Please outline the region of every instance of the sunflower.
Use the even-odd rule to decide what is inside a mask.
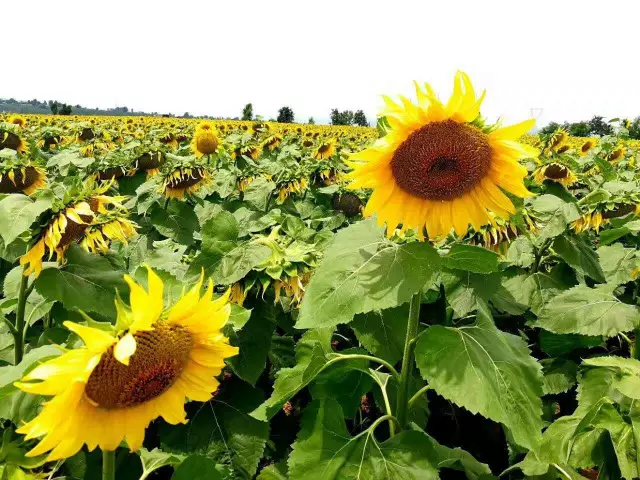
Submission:
[[[548,144],[550,148],[557,151],[560,147],[564,145],[568,138],[568,133],[563,129],[559,129],[553,132],[549,138]]]
[[[570,168],[557,163],[551,163],[535,169],[534,176],[535,181],[541,184],[546,180],[548,180],[562,184],[566,187],[576,182],[577,178]]]
[[[34,246],[24,255],[20,259],[20,265],[30,265],[25,270],[24,274],[28,276],[33,272],[37,278],[41,272],[43,259],[46,254],[51,259],[55,253],[59,262],[63,261],[65,252],[70,244],[79,240],[94,218],[94,214],[87,202],[78,202],[57,213],[49,222],[43,230]]]
[[[44,170],[38,167],[32,166],[17,167],[0,174],[0,193],[15,193],[22,192],[29,195],[46,186],[46,174]]]
[[[13,115],[9,117],[8,122],[9,123],[15,125],[19,127],[24,127],[26,124],[26,120],[23,116],[19,115]]]
[[[70,457],[80,450],[85,443],[90,451],[99,446],[102,450],[114,451],[124,439],[132,452],[142,447],[146,426],[160,415],[170,424],[186,423],[185,400],[209,401],[219,384],[215,378],[225,365],[224,359],[237,354],[239,349],[231,346],[220,331],[230,317],[229,293],[213,300],[213,283],[209,280],[207,291],[202,295],[203,275],[197,284],[165,313],[163,302],[163,281],[148,267],[148,292],[128,276],[124,277],[130,288],[131,308],[118,299],[116,305],[118,314],[116,326],[112,332],[68,322],[63,324],[82,339],[85,346],[65,353],[38,366],[15,385],[27,393],[52,396],[38,416],[17,430],[28,439],[44,437],[27,455],[34,456],[49,452],[48,461]]]
[[[610,162],[614,162],[625,156],[626,150],[624,146],[619,146],[613,150],[607,155],[606,159]]]
[[[145,171],[148,177],[159,173],[159,168],[165,160],[165,156],[163,152],[159,151],[151,151],[143,154],[136,159],[134,163],[135,170]]]
[[[165,179],[162,192],[166,198],[184,199],[185,195],[190,195],[198,191],[204,185],[210,181],[210,175],[208,171],[200,166],[195,168],[179,168],[168,175]]]
[[[331,139],[321,143],[316,150],[314,154],[314,158],[319,159],[326,159],[331,157],[335,153],[336,139]]]
[[[99,223],[93,224],[88,227],[79,243],[82,248],[93,253],[106,253],[108,250],[112,241],[119,241],[127,246],[129,239],[137,234],[136,229],[137,225],[133,222],[123,217],[117,217],[112,219],[107,219]]]
[[[281,143],[283,139],[282,135],[274,134],[266,138],[263,144],[270,151],[274,151]]]
[[[0,150],[7,148],[24,154],[27,150],[27,144],[20,136],[15,133],[5,130],[0,129]]]
[[[261,156],[262,152],[262,148],[257,145],[245,145],[247,146],[240,147],[235,150],[235,157],[246,156],[254,160],[256,160]]]
[[[581,146],[579,151],[581,156],[585,155],[595,146],[596,142],[593,140],[589,139],[584,142]]]
[[[220,144],[214,125],[210,122],[204,121],[197,126],[191,146],[193,153],[199,158],[207,154],[212,154],[216,152]]]
[[[577,233],[580,233],[587,230],[592,229],[597,233],[603,223],[607,223],[607,222],[599,211],[591,211],[584,214],[578,219],[571,223],[571,229]]]
[[[505,219],[515,212],[513,204],[501,189],[521,198],[532,194],[522,184],[527,171],[517,160],[537,156],[537,150],[515,141],[534,126],[534,119],[507,127],[482,128],[477,120],[484,94],[477,98],[468,76],[460,71],[455,78],[453,94],[446,105],[440,102],[429,85],[425,84],[426,93],[416,84],[418,105],[403,97],[401,105],[384,96],[386,108],[383,113],[390,126],[389,132],[368,149],[350,156],[349,164],[354,170],[346,176],[352,180],[351,189],[370,188],[374,189],[364,212],[366,216],[377,213],[379,225],[387,224],[387,235],[392,236],[395,229],[401,222],[403,231],[409,228],[416,229],[419,237],[424,239],[422,227],[426,226],[429,237],[445,236],[453,228],[459,236],[465,234],[470,222],[477,231],[481,226],[490,222],[490,211]]]

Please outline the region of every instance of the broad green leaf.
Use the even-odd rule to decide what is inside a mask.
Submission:
[[[276,186],[274,182],[270,181],[260,175],[244,190],[244,200],[255,209],[265,212],[269,204],[270,197]]]
[[[222,211],[210,217],[203,225],[201,233],[202,239],[202,249],[209,252],[227,252],[231,250],[238,238],[239,232],[238,222],[230,212]]]
[[[200,277],[200,273],[204,268],[205,276],[211,277],[216,284],[225,285],[230,285],[243,278],[255,267],[262,263],[271,255],[271,251],[267,246],[252,242],[244,242],[239,244],[229,251],[224,253],[218,252],[212,253],[204,251],[197,255],[190,266],[186,278],[190,280]]]
[[[451,306],[456,314],[460,317],[464,316],[477,309],[480,303],[486,303],[499,291],[501,278],[499,273],[486,275],[472,273],[459,270],[446,270],[441,273],[442,283],[445,289],[447,301]]]
[[[187,269],[187,265],[181,261],[187,247],[175,242],[169,238],[165,240],[153,242],[153,248],[148,250],[141,263],[144,263],[156,270],[162,270],[173,275],[178,279],[182,279]]]
[[[156,448],[150,451],[144,448],[143,448],[138,451],[141,460],[143,472],[139,480],[144,480],[149,477],[149,475],[158,469],[167,466],[177,467],[184,459],[185,457],[180,455],[176,455],[164,452]]]
[[[233,371],[241,378],[253,386],[266,366],[266,360],[271,344],[271,340],[275,325],[269,319],[262,315],[262,311],[270,307],[264,307],[261,305],[257,306],[248,322],[238,331],[231,330],[228,335],[231,344],[240,348],[238,355],[230,358],[228,362]]]
[[[499,271],[499,255],[494,252],[478,246],[456,243],[451,248],[448,254],[442,257],[442,263],[446,268],[463,270],[467,272],[482,274],[486,274]]]
[[[574,334],[558,334],[550,332],[546,330],[540,330],[539,335],[539,339],[540,347],[544,352],[553,357],[565,356],[574,351],[580,349],[587,349],[601,345],[603,341],[601,337],[586,336]]]
[[[209,402],[201,404],[193,402],[187,405],[189,423],[178,425],[161,424],[159,428],[161,447],[163,451],[181,455],[198,454],[219,462],[230,459],[232,467],[245,477],[250,478],[255,474],[269,435],[269,424],[255,419],[248,414],[265,398],[263,392],[259,389],[254,388],[236,378],[232,378],[221,385],[218,395]]]
[[[188,246],[192,244],[194,240],[193,233],[199,229],[199,222],[192,206],[184,202],[172,200],[166,209],[160,208],[155,208],[152,212],[150,218],[150,222],[160,234],[172,239],[181,244]]]
[[[558,394],[566,392],[573,387],[576,383],[578,367],[576,363],[570,360],[558,359],[548,359],[540,361],[543,367],[544,380],[543,385],[543,391],[545,395]]]
[[[402,357],[406,333],[408,313],[409,313],[408,304],[403,306],[379,311],[375,311],[356,315],[352,321],[351,325],[359,341],[368,351],[381,358],[393,364],[397,363]]]
[[[326,251],[324,260],[314,273],[306,290],[296,328],[314,328],[327,327],[350,322],[356,314],[398,306],[408,301],[412,295],[432,282],[439,270],[440,259],[435,249],[426,242],[418,242],[399,245],[386,239],[373,218],[350,226],[338,232]]]
[[[52,195],[42,195],[35,200],[26,195],[18,194],[11,194],[0,200],[0,219],[2,219],[2,226],[0,229],[0,235],[6,246],[9,245],[23,233],[28,230],[41,214],[52,206]]]
[[[286,461],[281,461],[280,463],[274,464],[269,465],[262,469],[260,473],[257,478],[257,480],[288,480],[287,471],[287,466]]]
[[[563,260],[577,271],[588,276],[598,282],[603,283],[606,281],[605,276],[600,266],[598,257],[590,245],[585,241],[583,237],[579,237],[564,235],[556,238],[553,244],[553,248],[557,254],[561,256]]]
[[[579,285],[556,296],[550,300],[541,312],[536,325],[547,330],[557,333],[574,333],[595,336],[614,336],[621,332],[630,331],[640,326],[640,311],[638,307],[622,303],[612,292],[613,287],[602,285],[595,288],[590,288],[584,285]]]
[[[613,245],[600,247],[597,251],[602,269],[606,278],[607,283],[616,286],[629,282],[631,279],[631,275],[636,266],[636,250],[632,248],[625,248],[622,244],[618,243]]]
[[[115,269],[107,259],[99,255],[88,253],[77,245],[70,245],[66,255],[67,263],[59,268],[49,268],[42,271],[35,283],[35,288],[45,299],[59,301],[68,309],[77,309],[89,312],[97,312],[109,317],[115,317],[115,293],[117,289],[123,295],[127,294],[129,289],[124,279],[124,272]]]
[[[474,413],[478,413],[508,427],[517,444],[534,450],[539,441],[542,427],[542,385],[543,379],[540,365],[530,354],[528,347],[521,338],[499,331],[493,323],[488,307],[482,305],[478,310],[476,321],[473,325],[456,328],[437,326],[429,327],[419,338],[415,350],[416,362],[424,379],[442,396]]]
[[[434,454],[429,437],[423,432],[410,430],[402,432],[384,442],[378,442],[370,428],[355,437],[351,437],[345,426],[343,413],[338,403],[330,399],[322,401],[313,401],[305,410],[301,429],[289,459],[289,473],[292,480],[304,479],[309,480],[375,479],[384,480],[426,480],[438,478],[437,467],[432,461]]]
[[[176,469],[171,479],[174,480],[223,480],[222,476],[218,470],[215,462],[207,457],[199,455],[191,455],[184,460]]]
[[[535,259],[535,249],[533,244],[529,238],[524,236],[520,236],[513,240],[508,248],[506,257],[504,263],[508,266],[516,266],[524,268],[530,267],[533,263]]]
[[[568,224],[578,219],[581,215],[576,205],[572,203],[568,203],[553,195],[546,194],[535,197],[530,201],[531,208],[540,226],[538,233],[537,243],[540,244],[546,240],[557,236],[564,232]]]

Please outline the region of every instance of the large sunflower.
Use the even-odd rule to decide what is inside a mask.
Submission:
[[[354,169],[348,176],[352,181],[350,189],[370,188],[374,190],[364,212],[366,216],[376,213],[380,225],[387,224],[387,233],[390,237],[398,225],[402,223],[402,230],[414,228],[422,239],[424,225],[430,238],[448,234],[452,228],[461,237],[467,230],[470,222],[477,231],[483,225],[491,222],[490,212],[504,218],[515,212],[514,206],[502,189],[520,198],[531,195],[522,182],[528,171],[518,163],[519,159],[537,156],[537,150],[515,141],[534,126],[534,119],[513,126],[498,128],[482,128],[478,113],[485,93],[477,97],[468,76],[460,71],[454,80],[454,91],[448,103],[442,104],[430,86],[425,84],[425,91],[416,83],[418,105],[401,96],[402,103],[398,104],[384,96],[386,107],[383,113],[391,127],[388,133],[371,147],[352,156],[349,165]]]
[[[197,192],[203,186],[210,182],[211,177],[208,171],[202,167],[184,167],[174,170],[165,177],[162,193],[167,198],[175,198],[181,200],[187,195],[191,195]]]
[[[3,173],[0,171],[0,193],[17,193],[21,191],[27,195],[30,195],[36,191],[46,186],[46,172],[41,168],[30,165],[13,168]]]
[[[89,449],[115,450],[124,439],[132,452],[142,447],[146,426],[160,415],[170,424],[186,423],[184,404],[186,400],[209,401],[219,384],[215,377],[225,365],[224,359],[237,354],[238,349],[231,346],[220,331],[230,316],[229,293],[213,300],[213,284],[210,280],[206,292],[202,295],[203,278],[170,309],[164,313],[162,280],[149,268],[148,277],[148,292],[129,277],[124,276],[131,289],[131,308],[118,299],[116,303],[118,314],[116,328],[111,332],[65,321],[65,326],[83,339],[85,347],[68,351],[61,356],[41,364],[24,377],[16,386],[26,392],[53,397],[37,417],[17,430],[29,439],[43,438],[27,455],[34,456],[49,452],[48,461],[70,457],[86,444]]]
[[[216,152],[220,144],[214,125],[210,122],[204,121],[197,126],[191,147],[194,154],[199,158],[206,154],[212,154]]]

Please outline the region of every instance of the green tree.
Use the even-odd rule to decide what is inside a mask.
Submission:
[[[569,128],[569,133],[571,136],[582,137],[588,137],[590,134],[590,128],[588,123],[584,121],[572,123]]]
[[[604,121],[602,116],[595,115],[588,123],[590,130],[590,135],[598,135],[602,136],[612,134],[614,129],[609,124]]]
[[[54,113],[54,115],[58,114],[58,102],[56,101],[52,102],[50,102],[50,109],[53,115]]]
[[[252,103],[248,103],[244,108],[242,112],[242,120],[248,121],[253,119],[253,108]]]
[[[559,123],[555,122],[550,122],[549,124],[544,127],[540,130],[540,133],[545,134],[549,134],[554,132],[559,128],[562,126]]]
[[[368,126],[369,124],[363,110],[359,110],[355,112],[353,119],[354,123],[359,126]]]
[[[294,121],[294,114],[293,110],[289,107],[285,106],[278,110],[277,122],[284,123],[293,123]]]
[[[347,110],[341,112],[337,109],[332,109],[330,114],[331,124],[334,125],[352,125],[354,121],[354,115],[353,111]]]
[[[315,124],[315,121],[313,117],[309,117],[308,122],[308,124],[313,124],[311,125]]]

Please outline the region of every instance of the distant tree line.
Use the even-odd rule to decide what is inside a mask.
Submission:
[[[71,105],[55,100],[42,101],[35,99],[27,101],[21,101],[14,98],[4,99],[0,97],[0,112],[8,112],[30,114],[49,114],[51,113],[61,115],[99,115],[118,116],[125,115],[148,116],[160,116],[159,112],[143,112],[130,110],[128,107],[116,107],[111,109],[91,108],[84,107],[78,104]]]
[[[353,111],[349,110],[340,111],[335,108],[331,110],[330,119],[332,125],[347,125],[370,126],[363,111],[358,109],[355,113]]]
[[[601,136],[612,134],[614,131],[612,124],[605,121],[603,117],[595,115],[591,120],[587,121],[573,122],[575,123],[565,122],[562,124],[555,122],[550,123],[540,130],[540,133],[546,134],[551,133],[560,128],[564,129],[572,136],[580,137]],[[632,120],[623,120],[622,125],[628,125],[629,138],[640,139],[640,116]]]

